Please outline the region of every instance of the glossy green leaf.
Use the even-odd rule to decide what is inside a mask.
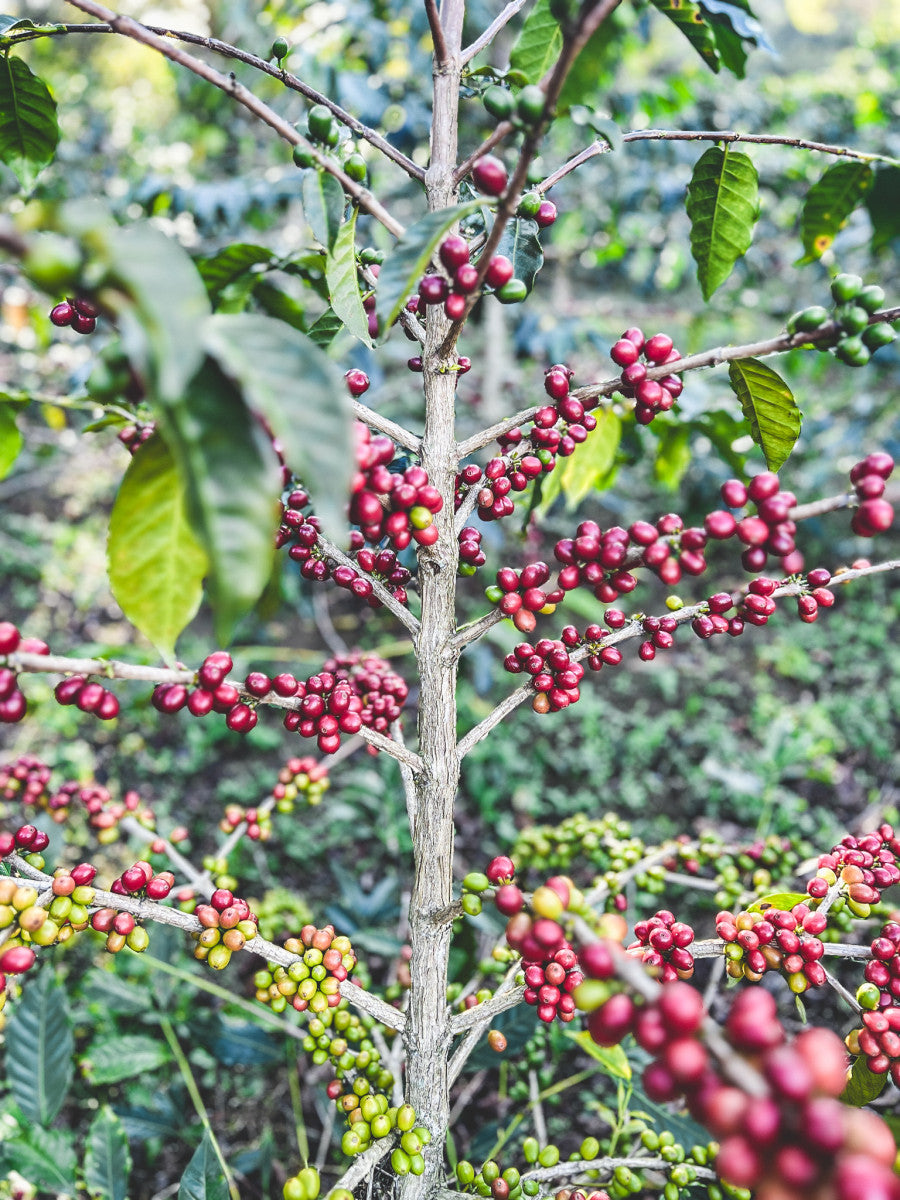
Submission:
[[[75,1195],[76,1156],[70,1132],[35,1126],[23,1130],[19,1136],[6,1135],[0,1144],[0,1170],[4,1173],[14,1170],[36,1187],[58,1196]]]
[[[808,893],[775,893],[762,897],[749,906],[748,911],[756,911],[763,912],[770,908],[784,911],[789,911],[798,904],[807,902],[809,898]]]
[[[60,136],[56,113],[56,105],[45,83],[35,75],[21,58],[3,53],[0,57],[0,160],[13,171],[23,188],[30,189],[39,173],[53,158]]]
[[[248,391],[246,398],[210,358],[190,383],[188,404],[173,406],[166,415],[163,434],[175,458],[186,495],[189,520],[209,559],[207,587],[214,613],[216,634],[221,644],[228,644],[239,620],[251,610],[265,588],[272,570],[278,501],[282,487],[281,472],[270,439],[251,410],[262,408],[257,398]],[[248,314],[216,315],[210,322],[234,322],[233,334],[245,328],[240,323],[263,322],[293,334],[288,328],[268,318]],[[233,346],[235,359],[249,355],[261,379],[266,373],[266,363],[252,358],[254,345]]]
[[[543,251],[538,236],[539,225],[531,219],[519,218],[511,221],[506,227],[497,250],[498,254],[505,255],[513,263],[514,277],[523,281],[530,293],[533,288],[536,275],[544,263]]]
[[[538,83],[556,61],[562,48],[562,36],[559,24],[551,13],[549,0],[538,0],[529,14],[510,53],[510,67],[526,76],[529,83]]]
[[[204,1137],[191,1159],[181,1178],[177,1200],[228,1200],[228,1186],[208,1133],[204,1133]]]
[[[259,274],[251,269],[263,263],[271,263],[272,253],[264,247],[250,243],[238,243],[223,248],[215,254],[196,261],[196,266],[207,289],[211,302],[216,305],[224,291],[239,281],[249,279],[251,286],[259,278]]]
[[[126,1133],[122,1123],[110,1107],[104,1105],[92,1122],[87,1137],[84,1160],[84,1175],[88,1190],[102,1200],[126,1200],[131,1161]]]
[[[713,31],[704,18],[704,12],[700,5],[692,0],[651,0],[655,8],[669,18],[686,38],[694,49],[713,72],[718,73],[721,67],[721,58]]]
[[[575,509],[590,492],[602,486],[607,480],[613,468],[621,437],[621,420],[615,413],[607,409],[601,409],[596,412],[597,427],[577,449],[566,459],[558,460],[554,474],[561,473],[561,489],[566,498],[567,506],[570,510]]]
[[[748,48],[759,47],[776,54],[775,49],[766,36],[764,30],[753,14],[746,0],[699,0],[702,9],[713,31],[722,64],[739,78],[744,78]]]
[[[323,300],[327,301],[328,291],[325,273],[326,253],[320,250],[314,249],[307,249],[295,255],[290,259],[279,263],[279,269],[299,279]]]
[[[15,421],[15,413],[10,405],[4,404],[0,400],[0,479],[5,478],[15,462],[23,446],[23,437]]]
[[[739,400],[754,442],[762,449],[768,469],[776,472],[789,457],[799,436],[802,416],[789,387],[776,372],[758,360],[752,359],[733,360],[729,368],[729,377],[732,388]]]
[[[840,1101],[855,1107],[863,1107],[878,1097],[885,1088],[888,1078],[887,1074],[877,1074],[871,1071],[865,1055],[860,1054],[853,1062],[847,1083],[840,1097]]]
[[[307,332],[306,310],[303,304],[281,289],[267,282],[259,282],[254,286],[253,297],[256,306],[266,314],[302,332]]]
[[[0,46],[11,45],[18,41],[24,41],[53,32],[66,30],[62,23],[45,23],[37,24],[29,18],[20,18],[6,14],[0,14]]]
[[[87,1077],[93,1084],[104,1085],[113,1083],[157,1070],[171,1060],[170,1052],[164,1042],[146,1035],[134,1034],[97,1039],[88,1049],[82,1059],[82,1067]]]
[[[416,287],[418,280],[425,271],[439,242],[448,229],[468,215],[484,207],[487,202],[482,198],[431,212],[406,230],[382,264],[376,292],[377,310],[383,340],[390,334],[391,327],[403,304]]]
[[[736,261],[746,253],[752,241],[753,228],[759,214],[758,201],[758,176],[754,165],[747,155],[725,147],[714,146],[706,150],[696,164],[688,188],[686,210],[691,223],[691,250],[697,264],[698,278],[704,297],[707,301],[715,291],[730,275]]]
[[[323,525],[336,538],[343,537],[351,477],[354,466],[351,402],[340,371],[308,337],[268,317],[252,314],[214,316],[206,326],[205,346],[223,370],[241,387],[250,407],[262,414],[283,446],[287,463],[308,487]]]
[[[335,239],[326,263],[326,279],[328,284],[330,305],[333,311],[350,333],[367,346],[371,345],[368,329],[368,319],[362,303],[358,279],[355,242],[357,210],[355,206],[349,218],[341,227]]]
[[[202,599],[202,582],[208,570],[208,559],[188,520],[184,485],[180,478],[176,462],[162,436],[156,435],[143,444],[132,457],[119,489],[110,519],[107,547],[108,572],[113,595],[127,618],[157,647],[165,660],[174,663],[176,639],[196,614]]]
[[[323,349],[327,348],[344,329],[344,324],[331,309],[329,309],[319,317],[308,330],[308,335],[315,345]]]
[[[311,169],[304,172],[302,184],[302,203],[305,217],[317,241],[329,251],[332,247],[340,228],[344,211],[345,197],[340,183],[331,175],[323,171]]]
[[[855,161],[841,161],[829,167],[807,193],[801,216],[801,237],[805,253],[798,262],[802,264],[818,260],[831,246],[837,234],[846,224],[849,217],[871,189],[875,178],[872,168],[866,163]]]
[[[900,166],[881,166],[876,169],[873,185],[866,195],[866,205],[872,226],[871,248],[874,254],[878,254],[889,248],[892,242],[900,238]]]
[[[691,432],[689,428],[682,424],[660,426],[658,445],[654,465],[654,477],[664,486],[673,491],[678,488],[690,465],[692,457],[690,440]]]
[[[73,1075],[72,1059],[74,1043],[65,988],[58,983],[52,970],[47,967],[28,980],[8,1022],[6,1033],[6,1076],[13,1097],[27,1119],[43,1126],[49,1125],[64,1103]]]
[[[565,1035],[578,1044],[580,1048],[601,1065],[604,1073],[613,1077],[625,1080],[630,1080],[632,1076],[631,1066],[625,1053],[620,1044],[610,1047],[602,1047],[596,1044],[586,1030],[578,1033],[571,1032],[567,1030]]]

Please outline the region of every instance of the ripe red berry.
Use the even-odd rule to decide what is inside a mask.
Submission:
[[[506,168],[500,159],[491,155],[483,155],[475,164],[472,171],[472,178],[476,187],[487,195],[498,196],[504,191],[508,178]]]
[[[76,314],[75,307],[67,301],[63,301],[55,306],[50,312],[49,317],[53,324],[58,327],[63,327],[71,325],[72,321]]]
[[[485,277],[487,285],[496,289],[501,287],[513,278],[514,268],[512,262],[506,257],[502,255],[494,255],[490,260]]]
[[[351,396],[357,397],[365,393],[368,389],[370,385],[370,381],[366,373],[361,370],[355,368],[346,372],[344,377]]]

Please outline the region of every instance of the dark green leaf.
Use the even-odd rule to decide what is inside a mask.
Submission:
[[[714,33],[706,21],[700,5],[692,0],[652,0],[653,5],[662,13],[669,18],[684,35],[706,64],[713,72],[718,73],[721,66],[721,59]]]
[[[873,186],[874,174],[869,164],[855,161],[837,162],[829,167],[807,193],[801,216],[801,236],[805,253],[798,263],[806,263],[818,260],[831,246],[837,233],[845,226],[849,217]]]
[[[218,1061],[226,1066],[269,1065],[282,1061],[283,1050],[281,1041],[273,1035],[253,1024],[230,1021],[220,1017],[215,1023],[210,1036],[204,1039],[204,1043]]]
[[[405,301],[426,269],[439,242],[450,227],[468,215],[477,211],[487,203],[482,198],[432,212],[406,230],[382,264],[376,293],[378,317],[383,339],[387,337],[393,323]]]
[[[533,288],[536,274],[543,265],[543,254],[538,235],[539,226],[532,219],[516,218],[509,223],[503,233],[497,252],[509,258],[514,267],[514,277],[523,281],[530,293]]]
[[[578,1044],[580,1048],[601,1065],[603,1073],[619,1079],[630,1080],[632,1075],[631,1067],[627,1057],[621,1045],[616,1045],[612,1047],[601,1047],[594,1042],[587,1030],[576,1033],[567,1030],[565,1035]]]
[[[87,1076],[93,1084],[110,1084],[139,1075],[143,1075],[158,1069],[171,1060],[170,1052],[163,1041],[146,1035],[135,1034],[101,1038],[92,1043],[83,1057],[82,1066]]]
[[[208,1132],[207,1132],[191,1159],[181,1178],[177,1200],[228,1200],[228,1187]]]
[[[872,225],[872,237],[871,244],[873,253],[877,254],[888,248],[894,240],[900,238],[900,167],[892,166],[881,166],[876,169],[874,183],[866,198],[866,204]]]
[[[108,1106],[104,1106],[93,1120],[88,1133],[84,1162],[84,1174],[88,1189],[103,1200],[126,1200],[128,1180],[131,1167],[131,1161],[126,1133],[118,1117]]]
[[[558,21],[552,16],[549,0],[538,0],[529,14],[510,53],[510,67],[527,77],[528,83],[537,83],[555,63],[562,48],[562,36]]]
[[[749,423],[752,439],[762,448],[768,469],[776,472],[789,457],[800,433],[801,413],[787,384],[776,372],[757,359],[733,360],[728,371],[732,388],[739,400],[745,417]]]
[[[148,1009],[146,991],[136,984],[126,981],[110,970],[97,967],[91,969],[81,983],[80,988],[82,998],[92,1008],[100,1010],[106,1015],[113,1013],[127,1015],[145,1015]]]
[[[21,450],[23,443],[23,437],[16,423],[14,411],[10,405],[3,404],[0,400],[0,479],[4,478],[9,472],[16,460]]]
[[[281,474],[271,441],[247,404],[260,409],[259,399],[248,391],[247,401],[210,358],[189,384],[189,403],[170,408],[162,432],[176,460],[186,494],[188,516],[209,560],[208,586],[215,617],[216,634],[222,645],[230,641],[238,621],[249,612],[263,591],[271,575]],[[287,333],[293,332],[269,318],[247,314],[211,316],[210,323],[233,322],[236,336],[241,323],[268,323]],[[260,346],[232,346],[236,360],[253,353]],[[264,377],[267,364],[256,359],[257,374]],[[295,375],[291,387],[301,376]]]
[[[712,28],[723,65],[739,78],[744,78],[748,47],[760,47],[775,53],[774,48],[767,38],[761,26],[754,16],[745,0],[698,0]]]
[[[111,514],[107,547],[108,572],[112,592],[126,617],[158,648],[165,661],[174,662],[176,639],[196,614],[202,598],[202,581],[208,570],[208,559],[190,524],[187,513],[184,482],[180,479],[176,462],[163,438],[156,434],[135,452],[123,479]]]
[[[302,184],[302,201],[305,217],[317,241],[329,251],[332,247],[341,225],[344,209],[345,197],[340,183],[331,175],[323,171],[311,169],[304,172]]]
[[[287,463],[303,480],[310,491],[325,529],[338,538],[346,522],[346,510],[354,461],[350,399],[339,370],[313,341],[282,323],[260,315],[213,316],[206,329],[206,346],[225,372],[241,386],[250,406],[261,413],[282,443]]]
[[[11,1094],[27,1118],[44,1126],[49,1125],[64,1103],[73,1075],[72,1059],[74,1044],[65,989],[57,982],[51,969],[46,968],[29,980],[9,1020],[6,1033],[6,1072]]]
[[[256,305],[268,315],[302,332],[306,332],[306,311],[303,305],[283,290],[267,282],[256,283],[253,294]]]
[[[683,478],[691,462],[690,429],[682,424],[662,425],[659,432],[659,441],[654,466],[654,476],[662,484],[671,490],[676,490]]]
[[[344,327],[343,323],[330,308],[319,317],[309,329],[309,336],[315,345],[323,349],[328,348]]]
[[[605,486],[613,467],[621,436],[621,421],[615,413],[607,409],[596,411],[597,426],[571,456],[559,462],[553,474],[561,473],[561,489],[566,498],[567,506],[570,510],[576,508],[592,490]]]
[[[53,158],[59,139],[56,105],[45,83],[35,75],[21,58],[5,54],[0,56],[0,160],[13,171],[23,188],[30,189],[39,173]]]
[[[688,190],[686,209],[691,223],[691,250],[698,267],[698,278],[704,298],[708,300],[713,293],[729,276],[737,259],[744,255],[751,244],[754,225],[758,217],[758,176],[752,161],[745,154],[714,145],[705,151],[695,166]]]
[[[328,290],[325,275],[326,254],[319,250],[306,250],[294,256],[288,261],[279,264],[279,269],[302,280],[304,284],[312,289],[322,300],[327,300]]]
[[[250,270],[255,266],[272,261],[272,253],[264,247],[248,243],[239,243],[228,246],[211,256],[197,260],[196,264],[208,292],[211,302],[216,305],[221,295],[226,288],[247,276],[254,282],[259,278],[259,274]]]
[[[326,279],[328,284],[330,305],[333,311],[341,320],[348,331],[367,346],[371,345],[368,329],[368,319],[363,307],[358,280],[355,241],[357,210],[355,206],[349,218],[342,226],[335,239],[326,263]]]
[[[876,1074],[870,1070],[866,1057],[860,1054],[853,1062],[846,1086],[840,1097],[840,1101],[855,1107],[863,1107],[878,1097],[884,1089],[888,1078],[887,1074]]]
[[[76,1154],[71,1143],[71,1133],[53,1129],[32,1127],[23,1131],[22,1135],[6,1137],[0,1145],[0,1170],[5,1171],[15,1170],[32,1185],[56,1195],[74,1195],[75,1189]]]

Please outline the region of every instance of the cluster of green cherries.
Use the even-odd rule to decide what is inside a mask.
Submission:
[[[884,304],[885,294],[879,285],[865,285],[859,276],[842,272],[831,281],[831,293],[834,303],[830,311],[821,305],[810,306],[792,315],[787,322],[787,332],[792,335],[799,333],[817,333],[825,326],[833,323],[836,340],[832,343],[837,357],[848,366],[865,367],[875,350],[894,341],[897,335],[891,324],[885,321],[872,321],[871,317]]]

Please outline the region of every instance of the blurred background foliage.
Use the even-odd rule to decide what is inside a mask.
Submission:
[[[896,805],[900,695],[900,597],[887,576],[849,586],[815,625],[802,625],[786,607],[765,628],[708,644],[686,637],[666,656],[587,679],[577,708],[541,719],[523,705],[465,762],[458,814],[459,875],[509,848],[520,829],[577,813],[620,813],[647,842],[712,827],[736,837],[800,834],[818,848]],[[854,270],[899,299],[898,236],[877,239],[867,209],[858,209],[820,262],[800,266],[799,216],[806,190],[834,159],[789,147],[745,146],[760,172],[761,215],[751,249],[709,305],[702,302],[690,254],[684,190],[705,143],[639,141],[595,158],[552,190],[561,217],[544,238],[545,264],[526,305],[481,304],[460,345],[474,365],[458,386],[460,437],[541,398],[543,367],[565,359],[580,383],[611,376],[608,348],[627,325],[669,332],[684,352],[772,336],[797,307],[827,301],[830,276]],[[39,198],[102,195],[124,221],[148,215],[199,258],[240,240],[292,255],[312,242],[299,201],[300,175],[287,150],[217,91],[126,39],[98,35],[35,40],[20,51],[57,97],[63,137],[57,160],[38,180]],[[777,133],[900,157],[900,12],[894,0],[758,0],[755,9],[775,51],[752,54],[745,79],[714,77],[658,13],[639,4],[616,11],[614,30],[578,62],[571,95],[629,131],[682,128]],[[45,398],[19,416],[27,447],[0,489],[0,613],[59,651],[156,661],[123,620],[105,582],[103,528],[128,456],[111,430],[80,432],[88,417],[51,403],[84,387],[101,335],[86,343],[49,326],[47,298],[27,290],[9,265],[0,265],[0,355],[5,387]],[[97,778],[119,792],[135,787],[156,808],[162,828],[186,824],[194,858],[213,852],[223,804],[261,802],[286,757],[308,750],[271,718],[242,738],[219,722],[160,717],[138,685],[118,685],[123,715],[107,725],[53,703],[50,682],[27,680],[31,716],[0,734],[3,758],[35,752],[63,778]],[[146,21],[215,36],[266,57],[276,34],[293,43],[286,67],[384,133],[422,165],[428,157],[430,47],[422,5],[361,0],[334,2],[132,2],[127,11]],[[286,884],[319,919],[355,920],[375,981],[392,980],[403,935],[401,882],[409,876],[409,843],[400,781],[392,762],[359,753],[338,766],[323,805],[275,819],[272,842],[242,845],[229,864],[242,893],[260,898]],[[692,524],[718,505],[718,485],[737,470],[763,469],[723,372],[692,372],[677,410],[642,431],[627,423],[611,488],[588,497],[577,518],[558,500],[539,528],[518,518],[483,530],[489,565],[461,586],[461,620],[486,611],[482,590],[498,566],[551,557],[553,543],[587,515],[608,526],[676,509]],[[870,449],[900,453],[897,414],[900,357],[895,344],[863,371],[848,370],[826,354],[794,352],[777,363],[804,412],[802,438],[780,477],[802,500],[843,490],[849,466]],[[412,650],[388,618],[359,607],[346,593],[306,584],[286,558],[257,615],[242,626],[234,666],[308,674],[341,645],[374,648],[410,677]],[[239,1104],[265,1102],[270,1136],[283,1136],[284,1088],[266,1089],[265,1049],[247,1055],[255,1073],[200,1048],[191,1053],[205,1084],[218,1089],[231,1144],[245,1149],[254,1194],[266,1195],[273,1151],[236,1127]],[[338,361],[371,374],[371,406],[416,428],[422,420],[419,380],[405,369],[409,348],[397,332],[377,358],[345,336],[332,349]],[[512,685],[499,663],[520,636],[505,622],[465,653],[460,670],[460,732],[482,718]],[[159,1179],[191,1151],[165,1141],[188,1117],[175,1083],[155,1109],[152,1085],[134,1082],[118,1095],[119,1106],[146,1116],[140,1154]],[[851,535],[846,513],[804,526],[801,543],[809,567],[899,553],[896,533],[872,547]],[[407,177],[363,146],[373,190],[405,223],[422,212],[422,196]],[[306,102],[278,82],[231,63],[240,79],[302,128]],[[547,174],[592,140],[590,129],[560,119],[549,134],[541,165]],[[461,103],[463,150],[473,149],[493,125],[477,97],[478,77]],[[706,582],[678,588],[686,602],[741,582],[737,560],[723,553]],[[222,1017],[201,993],[181,991],[174,1017],[179,1028]],[[212,647],[209,614],[202,613],[178,646],[183,661],[195,666]],[[276,285],[312,316],[323,303],[298,277],[275,272]],[[52,0],[22,0],[16,13],[40,21],[72,17]],[[477,1],[467,6],[467,40],[477,35],[500,6]],[[192,969],[188,953],[154,935],[150,951]],[[513,28],[472,66],[506,64]],[[559,614],[581,626],[597,613],[579,598]],[[22,205],[13,178],[3,171],[0,194],[10,212]],[[640,603],[659,612],[666,590],[646,584]],[[387,235],[360,219],[361,238],[384,249]],[[102,852],[119,871],[130,853],[115,844]],[[475,941],[457,960],[462,978],[477,957]],[[69,954],[75,975],[90,967],[84,949]],[[90,973],[79,997],[87,1019],[92,1001]],[[126,977],[145,970],[139,962],[115,968]]]

